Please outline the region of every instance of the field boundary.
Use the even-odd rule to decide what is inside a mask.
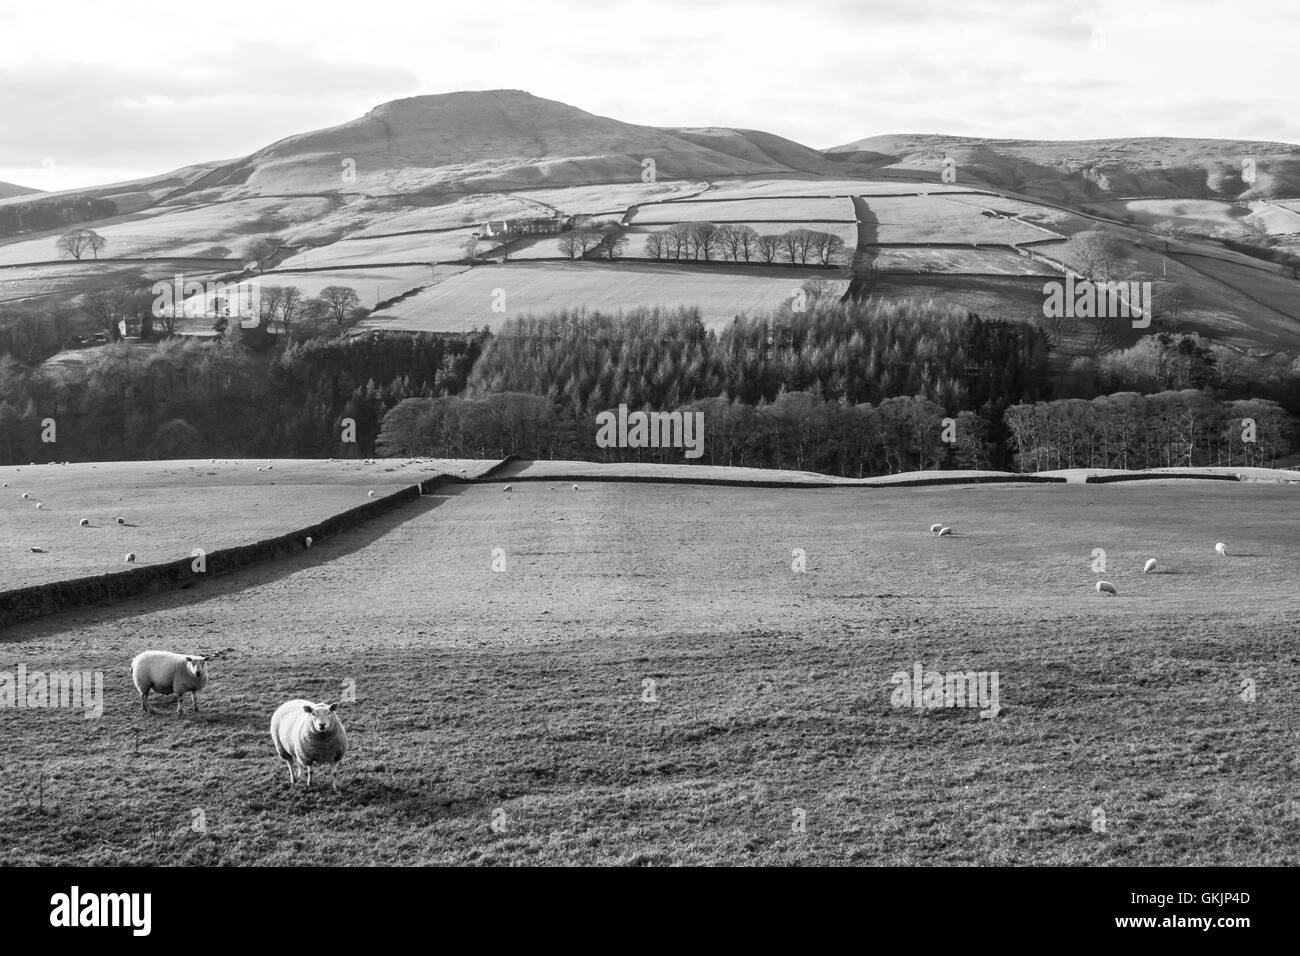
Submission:
[[[577,473],[547,476],[539,475],[508,475],[498,478],[495,474],[507,464],[505,460],[472,482],[476,483],[561,482],[581,480],[594,482],[696,485],[753,488],[818,489],[824,488],[867,489],[972,484],[1017,483],[1055,484],[1066,483],[1067,478],[1055,476],[1021,475],[924,478],[874,483],[841,481],[745,479],[740,478],[694,477],[675,475],[657,476]],[[526,464],[534,463],[519,459]]]
[[[39,584],[0,592],[0,627],[68,610],[111,603],[145,595],[189,587],[204,579],[230,573],[307,550],[305,539],[311,537],[314,544],[394,510],[451,481],[465,481],[448,475],[438,475],[400,489],[388,495],[327,517],[321,521],[275,537],[205,553],[206,571],[194,571],[193,556],[127,570]],[[507,463],[503,460],[484,473],[491,474]]]
[[[1085,483],[1099,484],[1126,481],[1134,481],[1168,479],[1182,479],[1236,481],[1244,480],[1238,475],[1229,475],[1214,473],[1160,473],[1139,472],[1115,475],[1088,475],[1085,479]]]

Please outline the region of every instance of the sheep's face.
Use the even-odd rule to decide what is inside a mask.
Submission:
[[[303,710],[310,716],[311,730],[316,733],[327,733],[334,728],[336,721],[335,712],[338,704],[327,704],[304,705]]]
[[[195,656],[186,656],[186,666],[192,676],[201,681],[206,681],[206,658]]]

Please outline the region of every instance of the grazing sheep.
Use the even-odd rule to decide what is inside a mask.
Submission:
[[[28,500],[30,496],[29,495],[28,493],[22,493],[21,495],[21,499],[24,500]]]
[[[43,510],[43,505],[41,502],[37,502],[35,506],[37,510]]]
[[[79,527],[89,527],[90,523],[89,519],[83,518],[79,522]]]
[[[30,550],[33,553],[47,553],[45,549],[38,547],[31,547]]]
[[[1157,561],[1153,558],[1147,560],[1144,565],[1142,573],[1145,575],[1155,570],[1157,566]]]
[[[943,527],[937,532],[938,536],[949,536],[953,533],[951,527]]]
[[[261,472],[263,471],[263,468],[260,466],[258,466],[256,470],[256,471]]]
[[[1226,546],[1224,542],[1218,542],[1215,546],[1215,551],[1220,555],[1225,556],[1227,555]]]
[[[508,493],[513,491],[512,485],[508,484],[504,486],[503,491]]]
[[[306,548],[311,549],[313,542],[313,538],[309,536],[305,538],[304,544]]]
[[[114,520],[120,525],[125,523],[124,517],[119,516]]]
[[[368,493],[368,497],[371,498],[375,498],[376,496],[374,490],[370,490]]]
[[[1099,595],[1104,593],[1114,596],[1119,596],[1115,585],[1109,582],[1098,580],[1095,585],[1096,591]]]
[[[578,491],[579,490],[579,486],[575,483],[572,487],[573,492],[574,491]]]
[[[347,749],[347,738],[344,726],[336,713],[338,704],[316,704],[300,698],[283,703],[273,715],[270,725],[270,733],[278,755],[288,764],[291,785],[301,777],[303,767],[307,774],[307,788],[311,787],[313,765],[317,763],[335,765],[332,777],[333,788],[337,791],[337,765]],[[295,779],[295,766],[299,770]]]
[[[930,526],[930,533],[937,534],[941,530],[943,526],[939,523],[935,523]]]
[[[4,488],[8,488],[9,486],[7,482],[4,482],[2,486]]]
[[[134,685],[141,696],[143,710],[147,713],[154,712],[148,698],[151,691],[156,691],[161,694],[174,694],[178,697],[177,714],[181,714],[184,695],[190,693],[194,711],[198,712],[197,693],[205,687],[207,682],[206,658],[201,656],[176,654],[168,651],[151,650],[143,652],[132,659],[132,677]]]
[[[136,555],[132,552],[126,554],[124,559],[126,563],[134,563],[136,559]]]

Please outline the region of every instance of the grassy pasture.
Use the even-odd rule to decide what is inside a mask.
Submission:
[[[441,472],[478,465],[434,460],[395,460],[366,465],[359,461],[274,460],[266,471],[267,460],[112,462],[0,467],[0,526],[0,590],[124,569],[124,554],[134,551],[137,565],[163,563],[188,556],[194,547],[210,551],[280,535],[366,502],[371,489],[381,496]],[[90,528],[78,526],[82,517],[91,520]],[[124,525],[115,524],[118,515],[127,519]],[[31,547],[45,548],[45,553],[32,553]]]
[[[631,222],[638,225],[684,222],[738,222],[760,220],[768,223],[766,231],[782,231],[786,228],[797,228],[804,225],[803,220],[838,221],[853,222],[855,217],[851,201],[846,198],[805,197],[790,199],[754,199],[727,201],[711,201],[669,202],[640,206]]]
[[[877,195],[888,196],[924,191],[932,193],[968,191],[969,187],[932,183],[898,182],[876,180],[784,179],[755,179],[757,180],[716,181],[706,198],[722,200],[745,199],[759,199],[784,196],[839,197]]]
[[[672,863],[1294,865],[1300,861],[1300,818],[1295,801],[1300,557],[1300,488],[1179,481],[1103,486],[974,486],[857,490],[784,490],[551,482],[449,489],[283,562],[136,602],[34,621],[12,629],[0,649],[0,668],[103,670],[105,716],[94,721],[67,710],[0,709],[0,862],[89,864]],[[266,732],[271,711],[290,696],[336,700],[347,680],[358,698],[342,707],[353,745],[339,775],[341,791],[291,789]],[[212,679],[198,715],[142,714],[129,683],[129,657],[150,645],[213,654]],[[926,669],[999,672],[1000,715],[891,706],[891,676],[920,662]],[[1119,598],[1094,594],[1093,549],[1104,548]],[[953,524],[957,536],[939,540],[925,531],[933,519]],[[793,548],[806,549],[807,573],[791,571]],[[1140,575],[1146,556],[1159,557],[1161,573]],[[492,572],[493,548],[502,548],[505,572]],[[1233,551],[1225,560],[1211,550],[1222,538]]]
[[[1045,264],[1006,251],[990,249],[916,248],[884,248],[876,250],[875,265],[881,269],[915,270],[927,272],[951,274],[976,273],[997,273],[1009,275],[1050,275],[1059,277],[1060,273]]]
[[[805,280],[819,274],[842,293],[848,281],[824,270],[782,267],[716,266],[705,269],[657,263],[533,262],[523,261],[502,265],[476,267],[429,288],[365,320],[361,327],[438,331],[457,331],[499,327],[506,319],[527,314],[543,314],[558,307],[581,307],[614,311],[644,306],[699,306],[705,324],[718,329],[737,314],[770,310],[789,300]],[[504,301],[505,311],[493,311],[494,302]]]
[[[1030,241],[1044,238],[1044,232],[1027,225],[984,215],[979,207],[937,197],[873,197],[864,200],[876,222],[867,226],[875,235],[875,241],[896,243],[925,242],[1001,243]],[[991,203],[991,208],[999,208],[996,203]]]

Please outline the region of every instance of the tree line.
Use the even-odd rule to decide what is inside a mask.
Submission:
[[[118,206],[110,200],[80,196],[33,200],[0,204],[0,237],[8,237],[33,232],[62,228],[79,223],[112,217],[118,215]]]

